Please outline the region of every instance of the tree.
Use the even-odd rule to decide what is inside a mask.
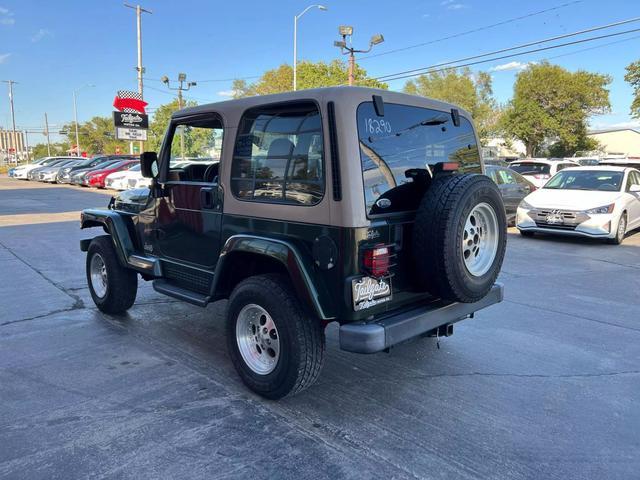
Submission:
[[[328,63],[303,61],[297,64],[297,84],[299,90],[340,85],[345,85],[348,81],[348,68],[345,62],[338,60],[334,60]],[[234,93],[234,98],[240,98],[249,96],[279,93],[291,91],[293,84],[293,68],[287,64],[283,64],[276,68],[265,72],[256,82],[249,84],[245,81],[237,79],[233,82],[232,89]],[[356,85],[385,89],[389,87],[384,83],[368,77],[366,70],[356,64],[355,71]]]
[[[455,104],[470,112],[472,116],[481,139],[485,139],[496,131],[498,124],[497,120],[499,114],[496,102],[493,97],[491,76],[485,72],[472,73],[470,69],[466,68],[461,70],[449,70],[427,73],[407,82],[404,86],[403,91],[410,94],[423,96]]]
[[[631,106],[631,116],[634,118],[640,118],[640,60],[632,63],[625,68],[627,72],[625,76],[625,81],[629,83],[633,87],[633,91],[634,97]]]
[[[556,148],[569,155],[587,144],[587,122],[590,115],[604,113],[610,110],[608,84],[612,81],[609,76],[580,70],[573,73],[559,66],[545,62],[529,67],[518,74],[514,87],[514,95],[503,117],[504,131],[525,143],[527,156],[534,156],[544,143],[557,143]]]
[[[115,130],[112,117],[103,117],[97,116],[88,121],[78,125],[78,133],[81,149],[89,154],[101,154],[99,153],[111,154],[115,153],[118,149],[122,152],[129,152],[128,142],[116,140],[114,130]],[[73,122],[63,127],[66,132],[67,142],[72,145],[76,145],[75,128],[75,123]]]

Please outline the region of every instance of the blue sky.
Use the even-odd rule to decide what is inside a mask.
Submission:
[[[134,11],[115,0],[56,1],[0,0],[0,80],[15,79],[16,120],[19,127],[42,128],[44,111],[53,125],[72,120],[72,91],[91,82],[95,87],[83,89],[78,96],[79,121],[98,115],[110,115],[116,89],[136,89],[136,44]],[[186,96],[202,103],[223,100],[230,90],[231,78],[255,76],[282,63],[292,61],[293,16],[313,2],[288,0],[250,1],[143,0],[142,5],[154,13],[143,17],[143,56],[146,69],[145,98],[152,108],[171,100],[172,95],[159,80],[162,74],[174,79],[181,70],[199,84]],[[298,49],[300,59],[329,61],[340,56],[333,45],[339,24],[353,24],[355,46],[366,46],[371,35],[380,31],[386,42],[374,48],[376,54],[436,39],[565,4],[573,0],[506,1],[460,0],[391,1],[365,0],[325,0],[328,11],[310,10],[299,22]],[[584,0],[545,13],[428,46],[360,60],[360,65],[375,76],[426,66],[620,20],[640,15],[638,0]],[[546,58],[571,70],[584,69],[611,75],[612,114],[592,119],[592,126],[640,124],[632,122],[628,114],[633,92],[624,81],[624,67],[640,57],[640,31],[625,36],[487,63],[473,68],[491,71],[497,99],[504,103],[510,98],[516,73],[521,65]],[[5,84],[0,85],[0,127],[11,124]],[[392,89],[402,89],[404,79],[390,83]],[[30,143],[40,142],[43,137],[33,133]],[[640,28],[640,22],[615,29]],[[590,49],[613,41],[617,44]]]

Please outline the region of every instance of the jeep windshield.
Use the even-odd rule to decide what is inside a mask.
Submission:
[[[472,124],[465,118],[460,116],[460,125],[455,127],[450,112],[398,104],[384,103],[384,116],[377,116],[373,102],[364,102],[357,109],[358,131],[366,208],[369,215],[396,213],[416,210],[428,184],[436,164],[447,162],[459,163],[459,171],[463,173],[482,173],[478,146]]]

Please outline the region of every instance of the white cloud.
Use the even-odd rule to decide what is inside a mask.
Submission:
[[[10,53],[5,53],[7,54],[0,54],[0,64],[4,63],[11,55]]]
[[[50,36],[52,36],[52,33],[47,29],[41,28],[32,36],[31,41],[34,43],[38,42],[44,38]]]
[[[8,9],[0,6],[0,25],[11,25],[15,24],[15,20],[13,17],[13,13]]]
[[[460,3],[455,0],[444,0],[439,4],[449,10],[459,10],[464,9],[468,7],[466,4]]]
[[[217,95],[223,97],[233,97],[236,93],[236,91],[234,90],[224,90],[226,91],[221,91],[217,92]]]
[[[524,63],[516,61],[512,61],[507,63],[494,66],[489,69],[490,71],[494,72],[526,69],[530,65],[535,64],[535,62],[526,62]]]

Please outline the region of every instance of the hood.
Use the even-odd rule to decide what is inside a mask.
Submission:
[[[527,203],[536,208],[554,208],[580,211],[608,205],[615,202],[621,196],[621,192],[617,191],[610,192],[604,191],[571,190],[563,189],[546,189],[542,188],[533,192],[524,199]]]

